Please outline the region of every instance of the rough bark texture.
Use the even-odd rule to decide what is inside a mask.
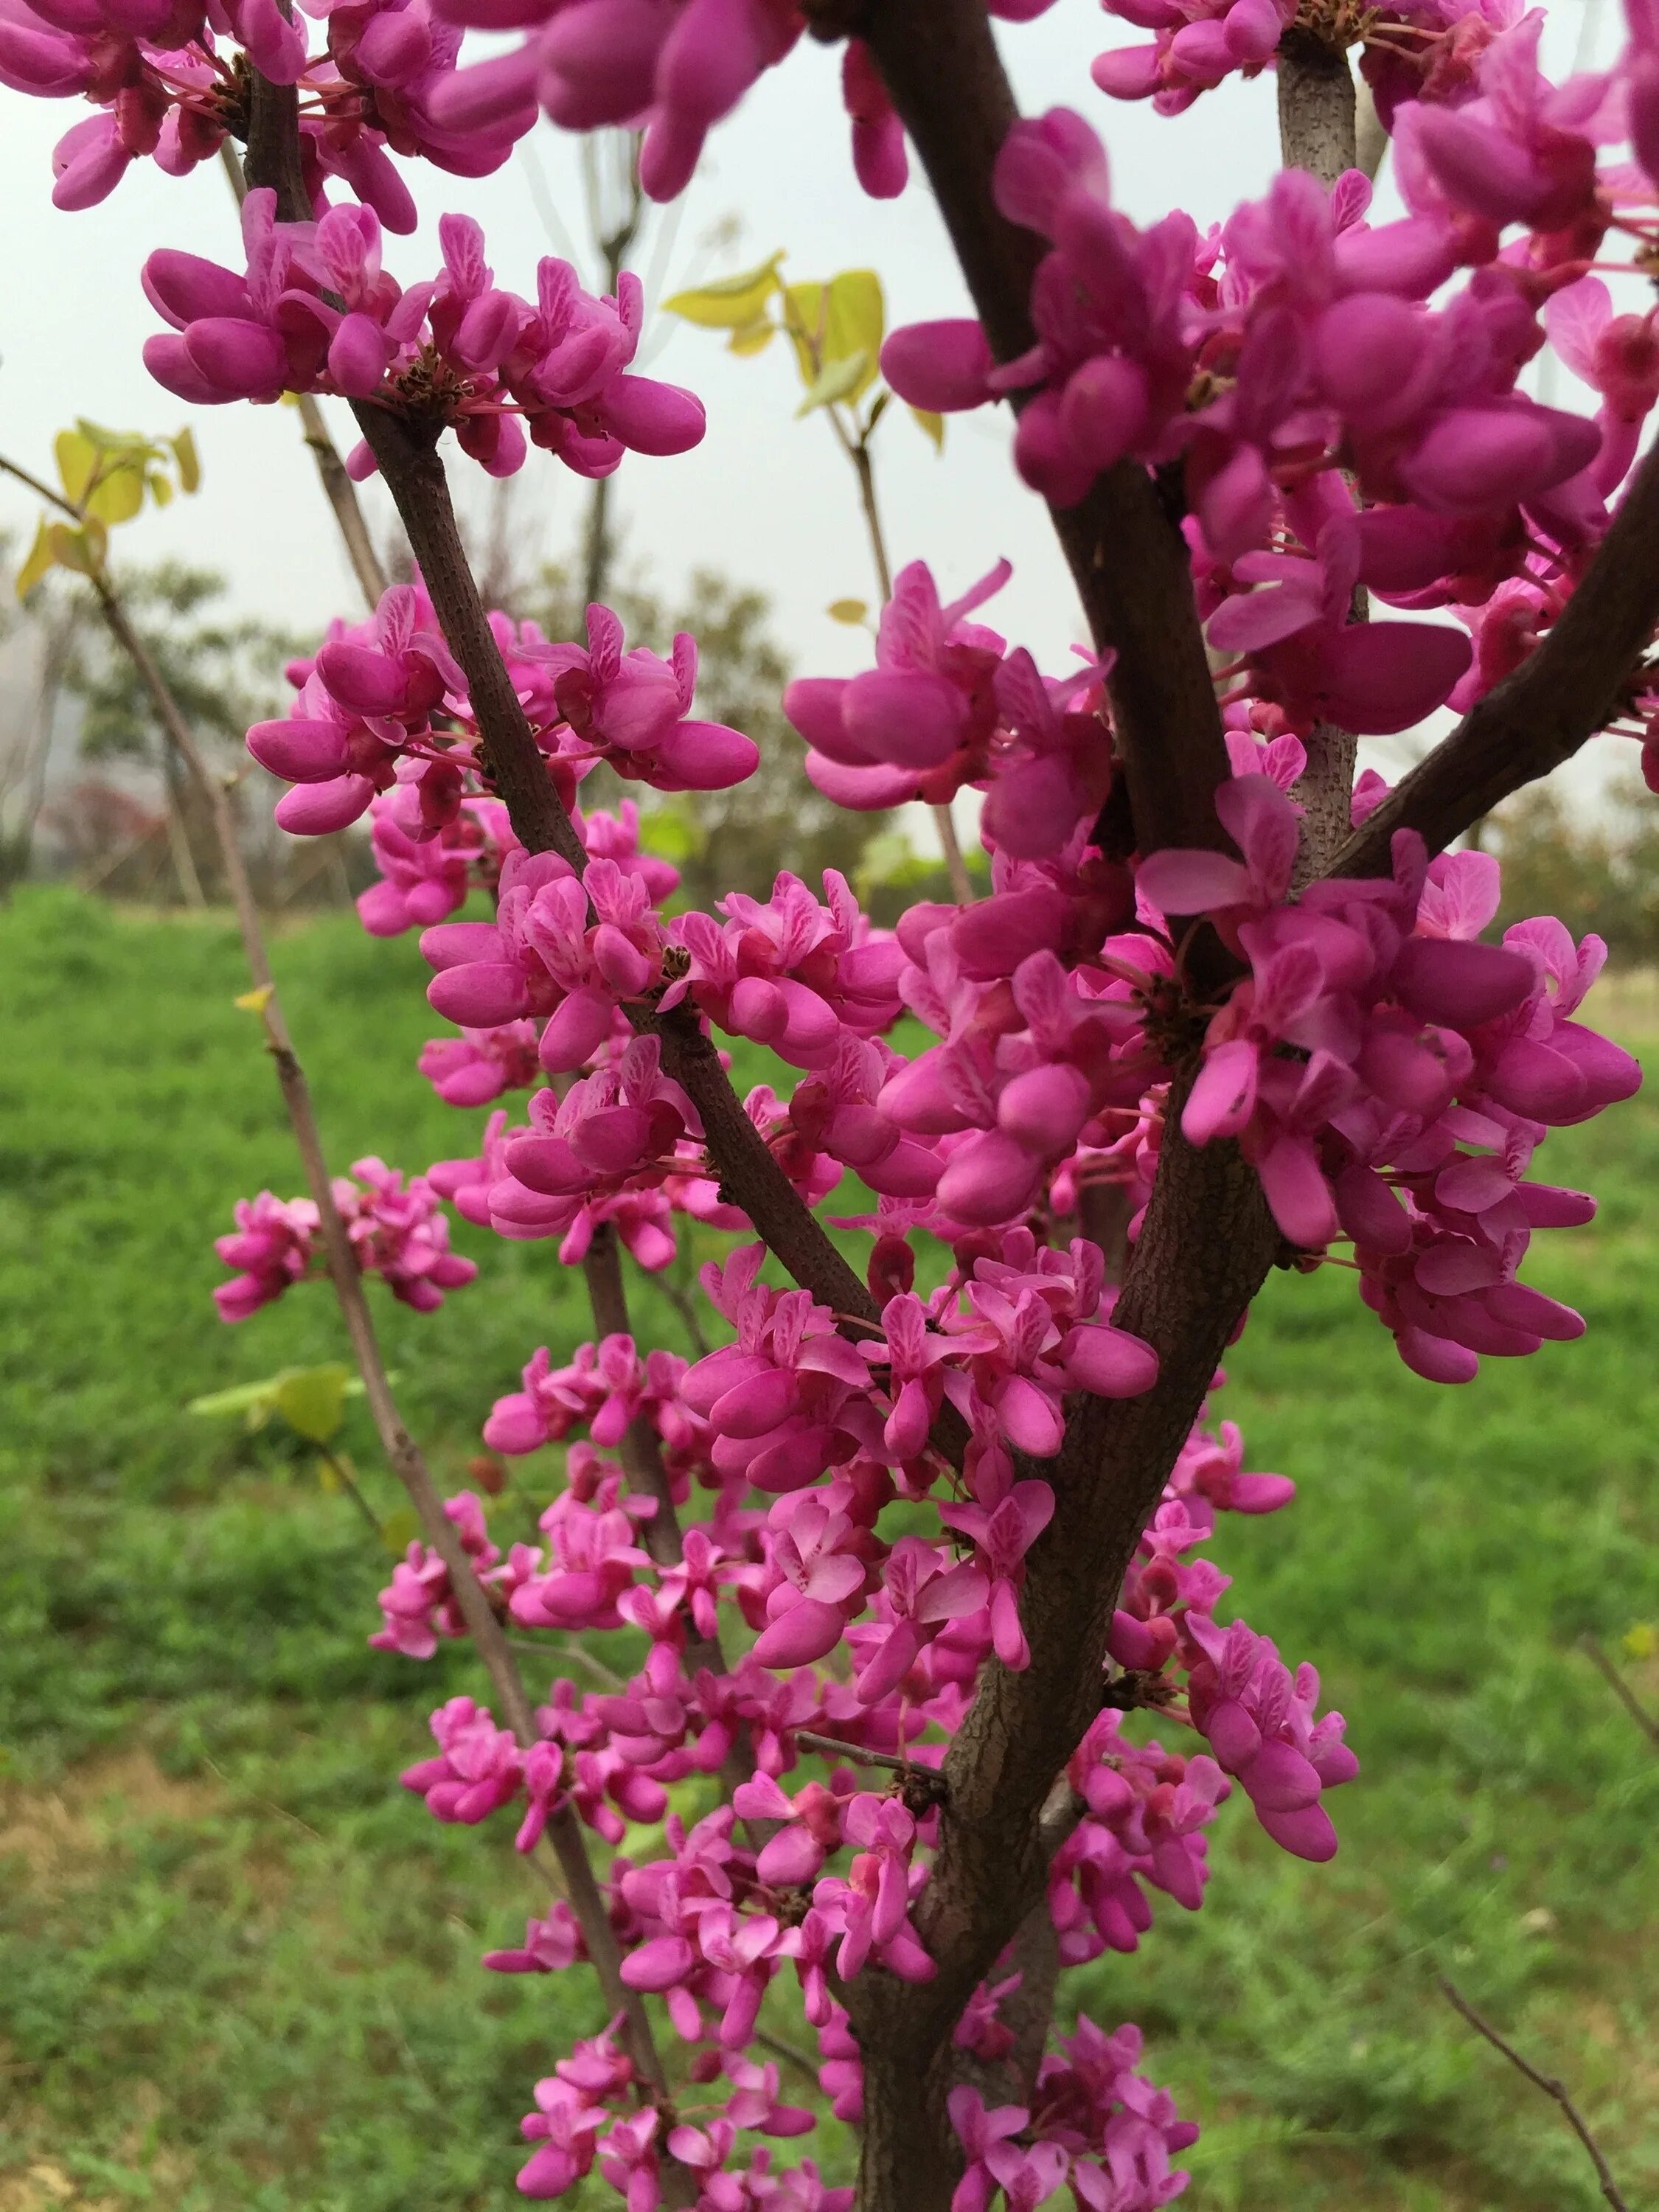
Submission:
[[[1279,41],[1276,81],[1281,155],[1285,167],[1306,169],[1329,188],[1344,172],[1356,166],[1356,100],[1354,82],[1346,51],[1329,46],[1311,33],[1292,28]]]
[[[1291,29],[1280,42],[1277,75],[1278,111],[1284,167],[1307,170],[1329,188],[1344,172],[1357,166],[1355,84],[1346,52],[1332,48],[1308,33]],[[1295,796],[1305,811],[1294,886],[1298,889],[1323,872],[1351,832],[1350,811],[1357,753],[1357,738],[1334,724],[1316,723],[1307,741],[1308,764]],[[1364,619],[1364,594],[1358,594],[1354,619]]]

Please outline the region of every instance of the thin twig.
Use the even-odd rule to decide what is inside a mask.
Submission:
[[[1581,1646],[1601,1673],[1627,1711],[1656,1746],[1659,1746],[1659,1720],[1646,1710],[1595,1637],[1586,1633],[1581,1639]]]
[[[1594,2136],[1564,2085],[1559,2080],[1539,2071],[1472,2007],[1449,1979],[1441,1976],[1438,1983],[1443,1994],[1462,2018],[1534,2087],[1557,2104],[1595,2166],[1602,2197],[1614,2212],[1631,2212],[1627,2202],[1620,2191]]]
[[[818,2068],[809,2054],[787,2040],[763,2028],[756,2028],[753,2039],[783,2061],[797,2069],[815,2088],[818,2086]]]
[[[793,1732],[796,1743],[830,1755],[844,1758],[854,1763],[880,1767],[908,1777],[920,1772],[937,1776],[937,1769],[920,1767],[908,1757],[889,1753],[810,1730],[797,1729]]]
[[[344,1460],[326,1443],[319,1443],[318,1447],[321,1457],[341,1487],[349,1496],[378,1539],[381,1534],[381,1522],[361,1489]]]
[[[389,584],[351,479],[314,397],[303,393],[295,395],[305,441],[313,453],[322,487],[335,516],[349,562],[371,611],[376,609]],[[221,161],[240,208],[248,188],[241,161],[228,137],[221,145]]]

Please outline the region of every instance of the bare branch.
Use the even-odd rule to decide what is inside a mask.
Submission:
[[[1627,2202],[1621,2193],[1595,2137],[1564,2085],[1557,2079],[1540,2073],[1481,2015],[1468,2002],[1450,1981],[1442,1976],[1438,1986],[1454,2008],[1531,2084],[1556,2103],[1587,2152],[1595,2169],[1601,2195],[1613,2212],[1631,2212]]]
[[[851,1762],[883,1768],[906,1777],[938,1779],[938,1769],[916,1764],[906,1756],[890,1753],[811,1730],[794,1730],[795,1741],[828,1756],[844,1759]]]

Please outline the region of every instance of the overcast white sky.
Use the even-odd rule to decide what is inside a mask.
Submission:
[[[140,348],[157,322],[137,283],[144,254],[166,243],[240,264],[234,208],[216,165],[178,181],[141,162],[100,208],[66,216],[50,206],[50,147],[84,108],[0,92],[0,444],[15,458],[49,471],[52,434],[78,412],[119,427],[169,430],[190,412],[204,464],[203,492],[127,533],[135,557],[177,554],[222,568],[238,600],[302,629],[360,608],[290,408],[244,406],[187,410],[147,378]],[[872,596],[873,580],[849,473],[823,422],[793,420],[799,386],[781,348],[750,362],[729,357],[717,336],[654,316],[647,326],[651,371],[698,390],[708,410],[708,434],[698,451],[674,460],[626,459],[614,486],[629,557],[669,590],[699,563],[770,592],[780,634],[799,669],[829,672],[862,665],[868,644],[823,612],[837,596]],[[663,290],[748,264],[781,246],[801,278],[869,264],[885,283],[890,323],[966,311],[965,294],[931,197],[919,175],[898,202],[872,202],[853,183],[833,53],[805,42],[717,131],[665,245],[661,215],[635,257],[643,275],[665,260]],[[947,597],[1006,554],[1016,574],[989,618],[1057,670],[1080,629],[1074,598],[1042,508],[1007,465],[1006,422],[984,414],[952,422],[942,459],[897,410],[878,433],[881,494],[894,562],[927,558]],[[1100,128],[1112,155],[1117,202],[1142,221],[1180,203],[1204,224],[1262,190],[1278,161],[1272,80],[1231,83],[1173,122],[1096,93],[1086,64],[1100,46],[1139,37],[1085,0],[1060,0],[1036,24],[998,27],[1023,109],[1073,104]],[[430,273],[437,259],[428,222],[455,206],[482,221],[499,282],[532,295],[534,261],[552,246],[520,155],[491,179],[465,183],[416,163],[402,165],[423,212],[422,233],[387,242],[387,265],[405,283]],[[521,477],[520,520],[556,556],[579,531],[586,487],[536,453]],[[532,143],[552,200],[576,238],[586,236],[575,145],[543,125]],[[1545,55],[1557,75],[1571,66],[1586,0],[1565,0],[1554,10]],[[0,526],[33,528],[28,497],[0,478]],[[1590,42],[1601,61],[1613,52],[1622,26],[1608,0]],[[451,474],[477,499],[482,474],[456,454]],[[1563,377],[1556,404],[1588,405],[1588,394]],[[734,218],[741,235],[711,251],[709,235]]]

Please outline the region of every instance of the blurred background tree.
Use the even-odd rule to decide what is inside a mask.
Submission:
[[[1595,814],[1571,811],[1556,791],[1540,787],[1518,796],[1492,818],[1491,844],[1503,862],[1504,898],[1498,927],[1528,915],[1555,915],[1577,938],[1593,931],[1607,941],[1613,962],[1627,967],[1659,966],[1659,823],[1651,797],[1634,775],[1613,783]]]

